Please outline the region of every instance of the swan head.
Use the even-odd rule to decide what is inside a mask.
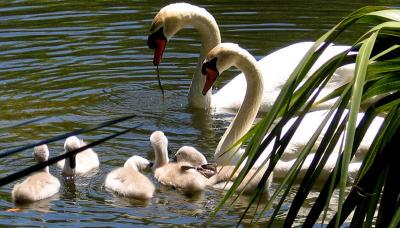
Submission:
[[[34,147],[33,156],[35,160],[35,161],[39,162],[43,162],[48,160],[49,154],[49,150],[46,144],[42,144],[44,145],[41,145]]]
[[[134,169],[134,170],[139,172],[147,170],[151,167],[151,163],[146,159],[142,157],[135,155],[131,157],[125,162],[124,167],[128,167]]]
[[[160,62],[168,41],[172,37],[180,30],[188,25],[192,25],[194,23],[193,18],[194,15],[206,15],[211,18],[213,18],[205,9],[186,3],[176,3],[165,6],[161,9],[154,18],[151,25],[150,30],[150,34],[147,41],[149,49],[154,49],[154,53],[153,64],[157,66]]]
[[[236,64],[238,57],[238,53],[242,50],[237,44],[229,43],[221,43],[212,49],[208,54],[202,66],[202,74],[206,76],[206,81],[204,85],[202,93],[205,95],[215,82],[219,75],[224,71]]]
[[[82,140],[75,136],[70,136],[65,140],[64,147],[65,153],[76,150],[83,146],[84,146],[84,144]],[[76,155],[72,155],[66,159],[66,162],[64,166],[64,170],[70,170],[66,172],[68,173],[75,173],[76,163]]]
[[[168,140],[164,133],[161,131],[156,131],[151,134],[150,139],[151,144],[155,154],[155,165],[154,163],[153,169],[155,169],[164,165],[168,163],[169,162],[168,153]]]
[[[187,162],[194,166],[200,166],[208,163],[207,160],[203,154],[193,147],[189,146],[183,146],[177,151],[175,155],[177,162]]]

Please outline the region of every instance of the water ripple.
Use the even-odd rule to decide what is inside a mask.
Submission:
[[[47,138],[114,118],[135,113],[137,117],[129,121],[104,129],[80,135],[85,140],[90,142],[120,130],[142,123],[142,127],[94,148],[100,156],[101,165],[94,176],[78,178],[73,183],[66,181],[54,165],[49,170],[62,181],[61,193],[54,198],[31,205],[19,213],[5,212],[15,206],[11,201],[10,192],[14,183],[0,188],[0,224],[6,226],[116,226],[120,227],[143,226],[201,226],[222,197],[222,193],[210,190],[195,198],[183,197],[181,193],[158,185],[154,198],[147,202],[126,199],[116,196],[104,189],[103,183],[106,174],[118,166],[122,166],[125,160],[135,154],[154,160],[154,156],[149,141],[149,136],[155,130],[164,130],[173,151],[181,146],[190,144],[202,151],[211,160],[218,141],[234,115],[213,116],[203,111],[188,108],[187,94],[200,49],[199,33],[192,29],[183,29],[170,41],[160,67],[162,82],[167,95],[163,101],[156,81],[155,68],[152,64],[153,52],[147,48],[147,37],[152,17],[166,3],[158,1],[106,1],[102,0],[84,1],[17,1],[0,1],[0,151],[15,148]],[[202,6],[207,8],[215,17],[220,26],[223,41],[236,42],[248,49],[258,58],[287,44],[316,38],[351,11],[371,2],[283,1],[273,3],[256,1],[203,1]],[[34,164],[31,151],[27,150],[0,160],[0,177]],[[243,200],[231,208],[224,208],[210,226],[234,226],[246,206],[247,200]],[[52,157],[63,152],[63,141],[49,144]],[[16,127],[11,127],[35,118],[39,121]],[[289,202],[279,217],[284,220]],[[151,173],[145,174],[156,183]],[[233,75],[238,71],[232,70],[229,74]]]

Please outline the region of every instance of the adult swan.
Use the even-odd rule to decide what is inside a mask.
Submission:
[[[226,70],[232,66],[239,68],[244,74],[247,81],[247,86],[244,100],[237,114],[222,137],[215,151],[214,158],[218,165],[236,164],[242,154],[243,150],[235,153],[237,149],[232,147],[251,127],[261,103],[262,99],[264,84],[268,82],[263,75],[260,69],[259,64],[250,53],[235,44],[227,43],[222,43],[210,51],[202,68],[202,72],[206,75],[206,81],[203,91],[204,95],[209,90],[219,74]],[[316,111],[306,115],[286,149],[281,159],[276,165],[274,171],[274,177],[279,178],[284,177],[292,166],[302,148],[306,145],[317,128],[325,117],[326,111]],[[360,145],[350,168],[350,172],[357,173],[366,152],[371,144],[379,128],[383,121],[382,117],[376,117],[370,126]],[[337,157],[340,151],[340,145],[337,146],[325,166],[321,178],[326,177],[335,166]],[[300,172],[300,178],[305,172],[311,163],[314,154],[309,154]],[[272,150],[273,143],[270,143],[258,161],[263,162]],[[294,117],[289,123],[284,126],[282,133],[285,133],[295,120]],[[358,120],[362,119],[363,113],[358,114]],[[325,131],[323,131],[320,137],[322,137]]]
[[[214,17],[203,8],[184,3],[177,3],[168,5],[161,9],[154,18],[150,30],[150,34],[148,38],[148,47],[154,49],[154,57],[153,61],[154,65],[159,65],[168,40],[169,40],[180,30],[185,27],[194,27],[200,33],[201,41],[201,48],[196,69],[194,73],[189,91],[189,105],[193,107],[205,109],[214,108],[218,111],[227,111],[238,110],[244,98],[246,85],[246,81],[243,74],[237,76],[216,93],[212,95],[210,90],[204,97],[201,93],[205,80],[201,73],[201,66],[208,52],[214,47],[221,43],[221,38],[219,29]],[[314,43],[312,42],[299,42],[278,50],[266,56],[259,61],[260,70],[268,74],[269,78],[268,83],[264,85],[264,92],[262,98],[260,111],[265,112],[270,110],[283,85],[302,58]],[[336,71],[331,83],[326,86],[330,88],[337,88],[350,80],[353,74],[354,68],[352,65],[346,65]],[[324,52],[311,70],[316,69],[333,56],[349,49],[349,46],[344,46],[330,45]],[[316,109],[323,109],[330,106],[330,103],[324,103]],[[320,94],[328,94],[326,91]]]

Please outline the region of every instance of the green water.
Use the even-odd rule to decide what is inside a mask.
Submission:
[[[163,103],[155,76],[155,69],[152,64],[152,51],[147,48],[146,40],[152,18],[160,8],[169,3],[165,1],[0,1],[0,151],[17,147],[76,129],[128,114],[138,114],[136,118],[113,127],[81,135],[83,139],[90,142],[123,128],[143,123],[139,129],[93,148],[100,154],[101,165],[95,176],[79,178],[74,182],[64,180],[55,166],[50,168],[51,172],[62,181],[61,192],[55,198],[30,205],[18,213],[5,211],[14,207],[10,194],[13,183],[0,188],[0,224],[23,226],[104,226],[187,225],[198,226],[205,223],[209,214],[216,206],[223,193],[210,190],[195,198],[188,198],[176,191],[158,186],[154,198],[147,203],[117,197],[105,190],[103,184],[105,176],[112,169],[123,164],[125,159],[135,154],[148,158],[154,158],[148,141],[152,131],[161,129],[167,134],[172,150],[190,144],[203,151],[211,160],[215,147],[233,115],[211,115],[200,110],[188,109],[186,96],[200,46],[198,34],[192,29],[181,30],[169,44],[160,67],[166,98]],[[394,1],[231,1],[196,1],[191,2],[207,8],[215,17],[220,26],[223,41],[236,42],[259,58],[275,50],[296,42],[313,40],[329,29],[348,13],[362,6],[375,4],[382,5],[397,5]],[[0,175],[4,176],[34,163],[29,150],[0,160]],[[223,209],[216,219],[210,223],[214,226],[234,226],[247,202],[244,197],[239,203]],[[63,141],[48,144],[53,155],[62,153]],[[350,44],[358,30],[347,32],[348,40],[340,40],[345,44]],[[10,126],[43,117],[40,121],[17,127]],[[278,217],[285,218],[286,205]]]

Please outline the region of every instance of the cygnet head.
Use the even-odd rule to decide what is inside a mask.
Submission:
[[[200,166],[208,163],[207,160],[203,154],[193,147],[189,146],[183,146],[177,151],[175,155],[177,162],[187,162],[194,166]]]
[[[221,43],[212,49],[208,54],[202,66],[202,74],[206,76],[206,82],[203,89],[203,95],[207,93],[207,92],[212,86],[220,74],[224,71],[235,65],[239,62],[240,56],[251,56],[247,51],[239,47],[239,45],[232,43]]]
[[[39,163],[47,161],[49,156],[49,150],[46,144],[42,144],[44,145],[41,145],[34,147],[33,154],[34,160]],[[47,165],[46,167],[42,169],[44,171],[48,173],[49,173],[49,168]]]
[[[42,145],[41,145],[34,147],[33,156],[35,160],[35,161],[39,162],[43,162],[48,160],[49,155],[49,151],[47,146],[48,145],[44,144]]]
[[[169,162],[168,155],[168,140],[167,138],[162,131],[156,131],[151,134],[150,139],[151,144],[155,154],[155,163],[153,167],[153,169],[155,169],[164,165],[168,163]]]
[[[65,141],[64,146],[65,151],[67,152],[75,150],[81,147],[82,146],[82,142],[78,137],[74,136],[72,136],[68,137]]]
[[[151,163],[146,159],[142,157],[136,155],[131,157],[125,162],[124,167],[128,167],[133,169],[136,171],[141,172],[147,170],[151,167]]]

